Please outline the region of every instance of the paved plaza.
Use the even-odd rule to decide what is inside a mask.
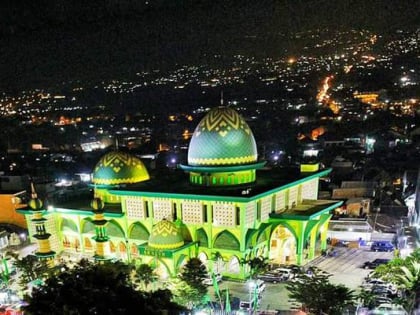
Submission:
[[[343,284],[357,292],[363,280],[371,270],[360,268],[365,261],[370,261],[379,258],[393,258],[393,252],[374,252],[369,250],[369,248],[351,248],[341,247],[335,249],[338,254],[334,257],[319,257],[304,267],[315,266],[331,274],[330,279],[332,283],[339,284]],[[297,307],[295,303],[289,299],[285,283],[266,283],[266,289],[262,296],[261,303],[259,307],[259,311],[281,311],[281,314],[293,314],[297,312],[290,312],[290,310]],[[229,288],[230,293],[236,298],[240,300],[244,300],[249,299],[250,295],[249,290],[244,282],[223,281],[220,285],[220,291]],[[210,297],[214,297],[213,287],[209,287]]]

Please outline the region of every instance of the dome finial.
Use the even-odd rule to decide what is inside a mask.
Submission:
[[[115,140],[115,150],[118,151],[119,146],[118,142],[118,138],[116,135]]]
[[[37,197],[37,193],[36,193],[33,181],[31,179],[31,197],[32,199],[36,199]]]
[[[222,91],[221,89],[221,94],[220,105],[223,106],[224,106],[223,89]]]

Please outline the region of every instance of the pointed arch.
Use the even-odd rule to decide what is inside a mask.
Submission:
[[[200,259],[201,262],[207,266],[208,257],[206,253],[204,252],[200,252],[197,257],[199,259]]]
[[[72,220],[67,218],[63,218],[61,222],[61,232],[64,233],[79,233],[79,230],[77,224]]]
[[[256,239],[258,230],[254,229],[248,229],[248,230],[245,237],[245,248],[249,248],[255,246],[256,242]]]
[[[233,250],[240,250],[240,243],[236,237],[230,232],[226,230],[225,230],[220,233],[219,233],[214,242],[213,248],[214,247],[215,248]]]
[[[93,223],[91,218],[84,218],[81,225],[81,229],[83,234],[88,233],[96,234],[95,233],[95,225]]]
[[[110,220],[107,225],[107,228],[106,226],[108,236],[113,237],[125,238],[125,233],[119,223],[114,220]]]
[[[181,254],[176,263],[176,270],[178,270],[184,266],[187,262],[188,260],[188,256],[187,256],[183,254]]]
[[[182,226],[181,229],[181,234],[183,238],[186,242],[190,242],[192,241],[192,237],[190,231],[187,226]]]
[[[209,242],[208,241],[208,237],[206,232],[203,228],[199,228],[196,232],[196,239],[199,244],[200,247],[208,247]]]
[[[129,239],[138,240],[148,241],[150,234],[147,229],[143,224],[139,222],[134,222],[129,229],[128,235]]]
[[[240,266],[240,261],[238,257],[236,256],[232,256],[229,260],[227,267],[227,271],[230,273],[235,274],[239,274],[240,272],[241,267]]]
[[[270,238],[272,238],[272,234],[276,229],[279,225],[280,225],[288,230],[294,237],[296,242],[298,242],[298,237],[296,231],[288,222],[285,222],[281,221],[283,222],[278,222],[278,224],[273,224],[270,234]]]
[[[89,252],[94,250],[93,244],[91,238],[89,237],[84,237],[83,240],[84,247],[85,251]]]

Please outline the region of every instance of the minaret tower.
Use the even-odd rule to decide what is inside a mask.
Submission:
[[[38,247],[38,251],[34,254],[41,260],[45,260],[50,267],[54,267],[54,259],[56,254],[51,248],[49,239],[51,235],[50,233],[47,233],[45,226],[45,221],[48,221],[43,216],[46,211],[43,207],[43,203],[38,197],[34,187],[33,183],[31,183],[31,198],[28,204],[31,209],[32,216],[32,220],[36,232],[33,236],[37,241]]]
[[[95,226],[96,235],[92,238],[95,240],[96,244],[94,259],[97,261],[102,261],[111,259],[109,252],[109,238],[106,232],[106,225],[108,221],[104,217],[104,202],[99,198],[94,198],[91,203],[91,207],[93,208],[94,217],[92,222]]]

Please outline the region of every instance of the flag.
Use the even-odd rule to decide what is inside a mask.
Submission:
[[[219,288],[218,283],[217,281],[214,273],[212,273],[212,277],[213,287],[216,294],[220,299],[220,292]]]
[[[259,296],[257,288],[257,285],[254,286],[253,300],[254,302],[253,309],[256,310],[258,306],[258,300]]]
[[[227,287],[226,292],[226,297],[225,310],[226,314],[230,314],[231,312],[231,307],[230,300],[229,291]]]

